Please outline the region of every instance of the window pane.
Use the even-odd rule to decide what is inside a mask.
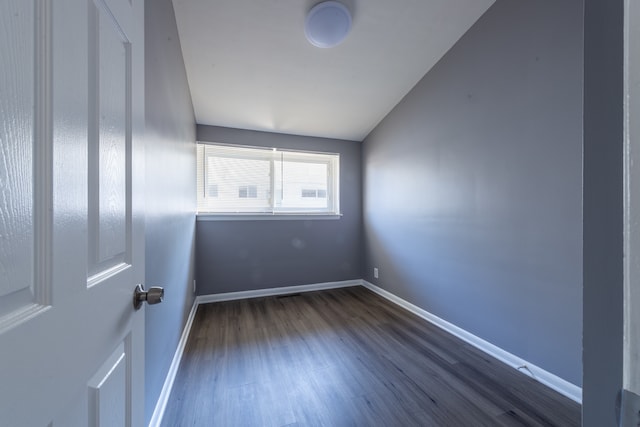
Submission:
[[[208,207],[211,211],[220,212],[261,212],[270,210],[270,160],[219,156],[209,155],[207,159],[207,179],[209,187],[216,185],[216,195],[213,200],[209,200]]]
[[[311,209],[324,210],[328,209],[327,198],[317,198],[318,191],[323,191],[326,196],[328,176],[328,163],[314,163],[310,161],[298,161],[288,160],[285,152],[282,160],[275,161],[276,191],[276,206],[284,209],[301,210],[307,210]]]

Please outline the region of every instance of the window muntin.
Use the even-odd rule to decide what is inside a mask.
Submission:
[[[198,214],[325,214],[334,215],[339,214],[339,154],[302,152],[276,149],[255,148],[210,144],[198,144]]]

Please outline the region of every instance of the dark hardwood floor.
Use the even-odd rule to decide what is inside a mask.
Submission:
[[[580,426],[580,406],[537,382],[362,287],[354,287],[279,297],[269,297],[200,305],[197,313],[163,421],[164,426],[455,426]]]

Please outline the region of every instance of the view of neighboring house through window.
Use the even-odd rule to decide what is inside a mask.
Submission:
[[[330,153],[318,153],[283,150],[272,148],[244,147],[213,144],[198,144],[198,213],[243,214],[249,213],[258,214],[327,214],[334,215],[339,213],[339,155]]]
[[[239,192],[238,197],[241,198],[257,198],[257,186],[255,185],[248,185],[246,186],[240,186],[239,188]]]

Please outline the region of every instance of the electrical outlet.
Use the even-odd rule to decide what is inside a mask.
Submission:
[[[374,278],[376,278],[376,280],[379,276],[378,268],[374,267],[373,272]]]

